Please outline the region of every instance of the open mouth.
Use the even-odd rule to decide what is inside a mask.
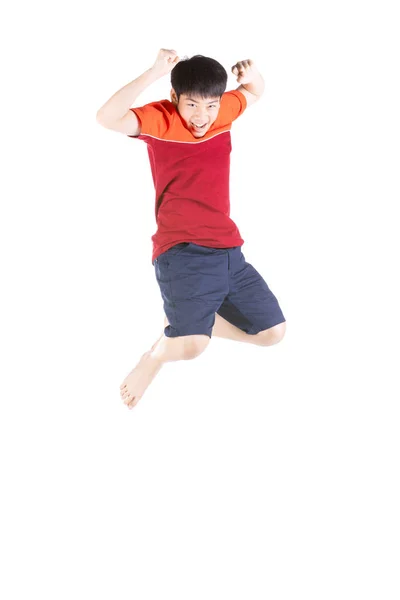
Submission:
[[[201,131],[204,130],[207,124],[208,123],[200,124],[196,124],[192,122],[191,123],[192,127],[197,131]]]

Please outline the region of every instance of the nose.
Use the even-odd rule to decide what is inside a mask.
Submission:
[[[205,109],[202,109],[198,107],[194,115],[194,118],[200,122],[204,122],[206,120],[206,116],[207,114]]]

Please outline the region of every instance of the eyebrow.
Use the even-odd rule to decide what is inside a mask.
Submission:
[[[204,104],[212,104],[218,102],[219,99],[216,99],[208,102],[204,102]],[[186,98],[187,101],[191,101],[195,103],[202,103],[198,101],[191,98]]]

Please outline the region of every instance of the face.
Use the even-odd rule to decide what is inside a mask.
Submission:
[[[171,100],[175,105],[179,113],[185,122],[187,127],[191,132],[194,137],[199,138],[203,137],[210,128],[217,118],[220,106],[220,98],[216,97],[212,98],[201,98],[192,94],[181,94],[178,102],[174,89],[171,92]]]

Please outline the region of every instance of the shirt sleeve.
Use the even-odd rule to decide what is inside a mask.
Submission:
[[[170,121],[170,115],[167,109],[162,102],[154,102],[140,107],[130,108],[136,115],[140,123],[141,131],[140,136],[134,136],[128,135],[128,137],[139,137],[146,134],[155,137],[162,138],[168,129]]]
[[[247,106],[247,102],[245,96],[238,90],[233,90],[224,93],[221,99],[220,111],[219,112],[218,119],[221,125],[227,125],[231,123],[239,117],[243,113]]]

